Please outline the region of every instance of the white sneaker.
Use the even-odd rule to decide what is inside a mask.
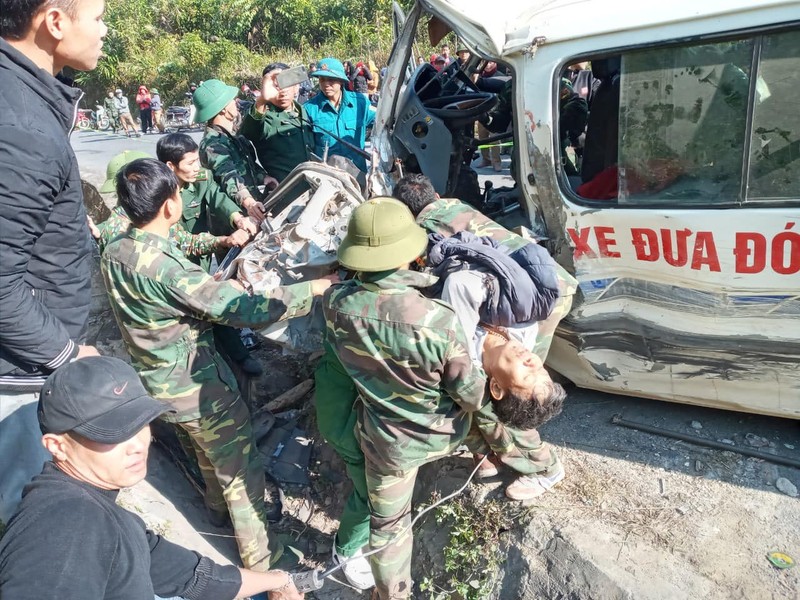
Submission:
[[[369,560],[363,556],[363,548],[358,550],[352,557],[344,557],[337,552],[335,542],[332,548],[332,556],[334,564],[339,565],[346,562],[341,570],[344,574],[349,584],[360,590],[366,590],[375,586],[375,582],[370,565]]]
[[[559,471],[549,477],[530,475],[532,476],[524,475],[518,477],[515,481],[508,485],[505,491],[506,496],[514,500],[529,500],[537,497],[547,492],[559,484],[565,478],[565,472],[563,466]]]

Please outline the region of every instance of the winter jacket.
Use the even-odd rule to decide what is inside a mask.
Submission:
[[[492,325],[509,326],[545,320],[549,315],[559,295],[559,287],[555,262],[543,247],[530,243],[509,254],[507,250],[489,237],[479,237],[468,231],[462,231],[446,239],[438,234],[430,234],[429,238],[434,245],[428,253],[428,263],[440,280],[444,280],[449,273],[463,269],[476,268],[494,274],[496,284],[489,292],[487,300],[481,307],[481,320]]]
[[[38,389],[47,373],[77,356],[77,345],[84,331],[91,303],[90,283],[91,245],[77,161],[69,141],[69,134],[73,127],[81,92],[62,84],[0,38],[0,389],[29,390]]]
[[[142,93],[141,88],[136,97],[136,102],[140,110],[145,110],[151,108],[151,97],[148,91],[146,89]]]
[[[357,67],[350,76],[350,80],[353,85],[352,90],[358,93],[362,93],[363,94],[368,93],[368,84],[373,80],[373,76],[369,69],[365,67]]]
[[[117,111],[119,115],[130,114],[129,103],[127,97],[123,95],[122,97],[115,96],[114,100]]]

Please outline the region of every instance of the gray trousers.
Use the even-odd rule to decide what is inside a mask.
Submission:
[[[16,392],[0,391],[0,520],[7,523],[16,510],[20,501],[23,488],[33,477],[41,472],[44,463],[52,458],[44,448],[41,441],[42,437],[37,418],[37,406],[40,392]]]

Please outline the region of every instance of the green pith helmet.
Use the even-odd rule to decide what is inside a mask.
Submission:
[[[411,212],[404,204],[394,198],[384,197],[376,197],[365,202],[354,209],[349,221],[347,233],[338,250],[338,260],[342,266],[355,271],[376,272],[394,269],[412,261],[421,255],[427,247],[427,235],[424,229],[417,225]]]
[[[135,160],[145,158],[153,158],[146,153],[139,151],[126,150],[121,153],[114,156],[108,163],[106,171],[106,180],[101,187],[99,191],[102,193],[110,193],[115,191],[116,177],[117,173],[126,165]]]
[[[192,101],[197,110],[195,121],[199,123],[205,123],[213,118],[223,110],[231,100],[237,96],[239,91],[236,87],[228,85],[217,79],[212,79],[203,82],[193,93]]]

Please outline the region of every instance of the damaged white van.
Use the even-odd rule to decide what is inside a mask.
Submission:
[[[383,87],[373,137],[370,195],[390,193],[394,181],[408,171],[428,174],[440,194],[467,200],[506,225],[526,224],[579,284],[571,314],[560,325],[548,357],[548,365],[583,388],[800,419],[800,3],[796,0],[676,0],[672,2],[460,0],[418,0],[406,17],[398,10],[398,36]],[[493,139],[513,139],[515,191],[481,190],[469,165],[474,149],[473,123],[497,107],[497,95],[477,88],[471,75],[484,59],[498,62],[509,70],[510,129]],[[466,65],[453,64],[439,72],[427,63],[417,67],[411,46],[424,27],[432,47],[452,31],[472,53]],[[587,122],[579,144],[564,143],[560,101],[564,84],[586,65],[578,92],[588,100]]]

